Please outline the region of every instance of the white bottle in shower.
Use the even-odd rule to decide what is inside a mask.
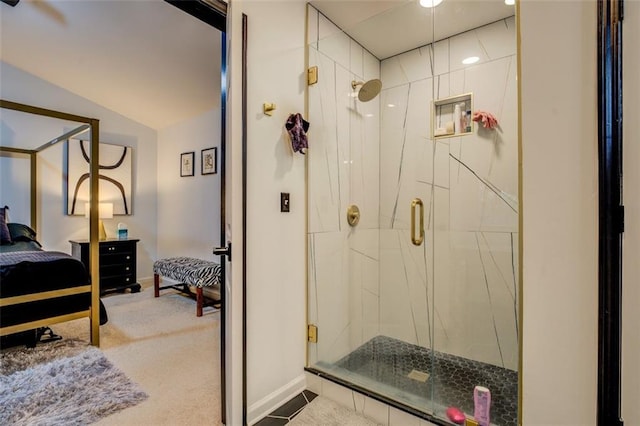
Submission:
[[[461,126],[461,111],[460,106],[461,105],[457,104],[454,107],[454,115],[453,119],[454,123],[454,133],[457,134],[462,132],[463,130]]]

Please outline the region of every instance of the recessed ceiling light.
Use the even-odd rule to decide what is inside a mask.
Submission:
[[[388,107],[391,108],[395,107],[397,105],[393,104],[387,104]]]
[[[429,8],[435,7],[439,5],[444,0],[420,0],[420,2],[419,2],[422,7]]]
[[[364,116],[368,117],[372,117],[375,115],[371,113],[369,113]]]
[[[504,0],[505,4],[508,5],[513,5],[515,4],[515,0]]]
[[[465,58],[462,62],[463,64],[467,65],[475,63],[479,61],[479,57],[475,56]]]

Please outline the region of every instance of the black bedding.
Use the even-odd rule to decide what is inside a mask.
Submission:
[[[79,260],[61,252],[38,250],[40,251],[17,251],[0,253],[0,294],[2,298],[86,285],[89,283],[89,277],[84,266]]]
[[[90,285],[90,277],[82,262],[66,253],[42,250],[41,246],[35,239],[35,232],[22,224],[19,231],[23,234],[17,235],[16,228],[9,227],[13,238],[14,230],[17,236],[11,244],[0,245],[0,300],[17,296],[36,295],[40,293]],[[91,305],[91,291],[88,289],[76,294],[6,305],[0,309],[0,326],[5,327],[88,310]],[[107,320],[106,311],[100,301],[100,323],[104,324]]]
[[[8,253],[24,251],[41,251],[42,249],[40,244],[36,241],[14,241],[12,244],[0,245],[0,254],[4,253]]]

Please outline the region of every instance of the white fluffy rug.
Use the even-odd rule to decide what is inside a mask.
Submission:
[[[0,425],[84,425],[92,423],[104,417],[145,400],[148,396],[123,373],[112,365],[99,349],[74,340],[64,340],[45,344],[32,349],[24,348],[16,348],[0,352]]]

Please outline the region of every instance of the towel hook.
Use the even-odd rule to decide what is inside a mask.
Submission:
[[[272,116],[273,112],[276,108],[276,104],[272,103],[263,103],[263,113],[268,116]]]

